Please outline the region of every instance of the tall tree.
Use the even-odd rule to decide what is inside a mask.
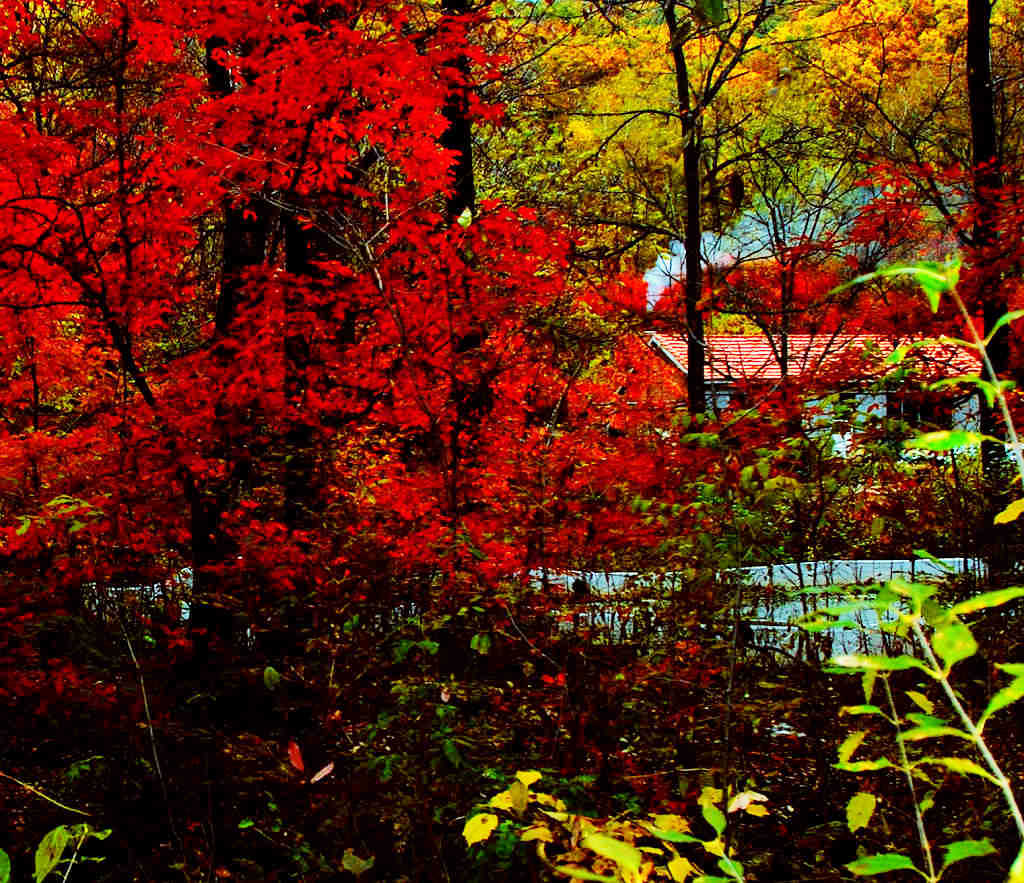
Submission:
[[[549,162],[539,199],[583,230],[580,255],[605,262],[629,256],[630,266],[646,269],[669,242],[683,242],[686,254],[684,323],[689,342],[691,367],[687,374],[691,408],[705,408],[704,374],[703,235],[708,224],[721,224],[721,202],[711,198],[730,174],[726,167],[734,154],[728,143],[738,133],[733,122],[716,114],[716,105],[741,72],[747,55],[763,40],[762,28],[774,8],[766,2],[698,5],[695,9],[667,1],[656,6],[626,3],[590,11],[580,17],[563,15],[540,25],[547,48],[530,63],[542,76],[566,85],[521,101],[544,122],[543,137],[535,138],[537,145],[555,146],[561,156],[557,168]],[[519,157],[505,158],[514,169],[517,163],[536,176],[536,165]]]
[[[978,278],[974,283],[980,291],[984,335],[987,339],[1008,308],[1001,277],[1001,262],[994,259],[999,237],[999,221],[998,202],[1003,181],[995,112],[996,96],[991,63],[991,3],[987,0],[967,0],[966,51],[966,74],[972,153],[972,177],[975,211],[971,245]],[[988,356],[995,371],[1004,375],[1009,365],[1009,328],[1004,328],[993,335],[987,347]],[[998,481],[1003,455],[999,446],[985,444],[983,451],[986,472],[993,484]],[[991,436],[998,432],[998,413],[982,398],[980,402],[982,431]]]

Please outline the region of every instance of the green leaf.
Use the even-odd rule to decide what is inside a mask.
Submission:
[[[725,874],[729,875],[728,879],[743,881],[744,870],[741,863],[728,857],[722,857],[717,863],[720,870]]]
[[[981,388],[985,386],[995,389],[994,385],[986,381],[980,380],[977,376],[971,375],[959,375],[945,378],[929,384],[925,387],[928,391],[936,391],[952,387],[957,387],[963,385],[973,385]],[[972,345],[970,349],[976,349]]]
[[[880,269],[876,275],[883,277],[892,277],[906,275],[912,276],[927,297],[932,313],[937,312],[942,294],[955,289],[959,275],[959,261],[955,260],[942,263],[933,261],[923,261],[908,265],[896,265]]]
[[[603,876],[579,867],[570,865],[561,865],[553,867],[556,872],[575,879],[590,881],[596,881],[596,883],[616,883],[621,878],[614,876]]]
[[[967,858],[984,856],[997,852],[989,839],[985,838],[980,840],[960,840],[941,847],[945,850],[945,858],[943,864],[943,868]]]
[[[675,831],[654,827],[653,826],[648,828],[649,833],[653,836],[665,841],[675,843],[700,843],[699,839],[692,836]]]
[[[93,838],[101,841],[107,839],[112,833],[112,829],[96,829],[87,823],[81,823],[73,826],[69,829],[72,840],[88,838]]]
[[[347,871],[358,877],[373,867],[375,862],[375,857],[371,856],[367,859],[363,859],[355,854],[352,848],[346,848],[343,856],[342,865],[343,870]]]
[[[9,883],[11,874],[11,864],[9,856],[4,850],[0,849],[0,883]]]
[[[990,700],[979,721],[979,728],[996,712],[1006,707],[1024,697],[1024,678],[1018,677],[1009,684],[996,692]]]
[[[897,853],[888,853],[886,854],[878,854],[862,858],[850,863],[845,866],[850,872],[858,876],[868,876],[886,873],[898,870],[913,870],[919,872],[912,860],[905,856]]]
[[[456,768],[462,767],[462,758],[453,740],[451,739],[445,739],[442,744],[442,752],[451,765]]]
[[[1024,310],[1016,310],[1007,313],[1002,316],[995,322],[984,341],[986,346],[990,343],[996,333],[1005,326],[1023,317],[1024,317]]]
[[[934,709],[934,704],[925,696],[919,692],[910,690],[905,693],[915,704],[929,715],[933,713]]]
[[[480,813],[468,819],[464,826],[463,835],[468,845],[473,845],[487,840],[498,824],[498,817],[491,813]]]
[[[865,702],[870,704],[873,693],[874,686],[878,676],[877,671],[869,670],[863,673],[862,678],[862,686]]]
[[[917,548],[912,551],[915,557],[927,560],[934,564],[947,573],[954,573],[953,567],[941,559],[932,554],[925,549],[921,548]]]
[[[603,834],[595,833],[586,837],[581,841],[581,845],[610,860],[615,861],[619,868],[632,874],[638,874],[642,861],[642,853],[634,846]]]
[[[832,663],[839,667],[865,670],[884,671],[896,671],[917,668],[935,677],[935,673],[922,662],[914,657],[907,655],[891,656],[879,655],[845,654],[833,658]]]
[[[241,820],[238,824],[238,829],[242,830],[254,827],[255,823],[253,819],[248,818]]]
[[[1022,845],[1011,867],[1006,883],[1024,883],[1024,845]]]
[[[857,772],[876,771],[881,769],[892,768],[896,766],[886,758],[880,758],[875,760],[870,760],[838,763],[834,765],[837,769],[852,772]]]
[[[976,775],[998,784],[994,776],[976,762],[966,758],[956,757],[934,757],[930,756],[921,759],[914,765],[923,764],[932,764],[942,766],[953,772],[963,775]]]
[[[918,727],[923,727],[944,726],[948,724],[948,720],[932,715],[925,714],[917,712],[907,712],[906,718]]]
[[[860,705],[845,706],[840,709],[840,716],[847,714],[855,715],[868,714],[875,714],[885,716],[881,708],[872,704],[862,704]]]
[[[467,207],[465,207],[457,219],[457,223],[463,228],[467,228],[471,225],[473,218],[473,212]]]
[[[935,629],[950,622],[955,619],[949,610],[929,597],[922,605],[919,612],[924,616],[926,622]]]
[[[35,883],[40,883],[50,874],[60,861],[67,846],[71,839],[70,831],[66,826],[61,825],[48,832],[39,844],[35,854]]]
[[[492,642],[491,636],[486,633],[477,633],[472,638],[470,642],[470,648],[481,655],[488,655]]]
[[[923,726],[909,729],[900,734],[900,738],[904,741],[918,741],[930,738],[936,738],[950,736],[972,741],[973,737],[968,733],[962,730],[949,726]]]
[[[843,763],[847,763],[863,741],[866,735],[866,731],[856,731],[849,734],[840,746],[838,750],[838,762]]]
[[[940,430],[922,434],[915,438],[904,441],[904,447],[911,449],[918,449],[936,452],[944,452],[977,445],[984,441],[993,439],[981,433],[962,429]]]
[[[895,348],[886,358],[883,363],[885,365],[898,365],[903,361],[912,348],[912,344],[901,344]]]
[[[919,609],[925,602],[938,592],[938,587],[934,584],[907,581],[899,577],[895,577],[887,582],[886,587],[893,596],[908,598],[912,601],[915,610]],[[881,591],[878,597],[882,597]]]
[[[1010,587],[1003,589],[982,593],[957,604],[950,609],[951,614],[958,616],[972,613],[980,610],[998,606],[1024,596],[1024,587]],[[1024,500],[1020,501],[1024,505]]]
[[[699,0],[699,7],[702,17],[713,24],[720,24],[725,20],[724,5],[723,0]]]
[[[705,820],[715,831],[717,835],[721,835],[726,827],[726,820],[725,816],[717,806],[711,804],[702,806],[702,813]]]
[[[961,622],[953,621],[937,629],[934,633],[932,643],[936,652],[944,661],[947,669],[956,663],[972,656],[978,651],[978,645],[969,628]]]
[[[943,263],[932,261],[922,261],[914,264],[889,266],[857,277],[849,282],[834,289],[835,292],[880,278],[887,278],[901,276],[911,276],[923,290],[933,312],[937,311],[942,293],[953,290],[958,282],[960,264],[959,260],[951,260]]]
[[[846,809],[847,825],[851,833],[867,826],[875,810],[877,799],[875,795],[867,792],[859,792],[852,797],[848,803]]]
[[[265,687],[271,691],[275,690],[281,682],[281,674],[272,666],[266,666],[263,673],[263,679]]]
[[[1001,380],[994,382],[985,379],[981,377],[976,377],[971,381],[984,395],[987,403],[989,407],[994,407],[996,400],[1000,393],[1004,394],[1015,385],[1012,380]]]
[[[1015,521],[1024,511],[1024,499],[1019,499],[1012,502],[1005,508],[995,515],[993,522],[996,525],[1008,523]]]

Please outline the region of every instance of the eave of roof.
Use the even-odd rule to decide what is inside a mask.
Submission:
[[[780,338],[770,339],[766,336],[711,336],[706,337],[708,358],[705,367],[705,380],[713,385],[755,381],[768,382],[781,380],[784,375],[778,356],[781,346]],[[888,356],[900,345],[899,341],[875,335],[795,334],[788,336],[786,377],[811,377],[836,363],[842,357],[873,350],[877,357],[872,363],[880,369]],[[977,375],[981,363],[973,354],[954,344],[929,343],[914,347],[914,353],[934,367],[938,376]],[[654,332],[648,335],[648,344],[685,375],[687,372],[687,341],[685,337]],[[866,361],[862,379],[874,375]]]

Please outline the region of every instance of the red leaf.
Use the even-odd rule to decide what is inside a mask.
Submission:
[[[297,743],[293,741],[289,743],[288,750],[288,756],[291,764],[297,771],[304,772],[304,764],[300,749]]]

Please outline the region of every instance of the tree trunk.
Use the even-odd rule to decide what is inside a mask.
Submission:
[[[998,135],[995,117],[995,93],[991,68],[991,0],[967,0],[967,84],[971,131],[975,214],[970,257],[977,294],[982,308],[984,335],[988,336],[997,321],[1007,310],[1006,298],[1001,290],[999,262],[993,251],[998,245],[998,192],[1003,183],[999,164]],[[1002,444],[985,442],[981,451],[987,503],[982,514],[981,537],[992,575],[1005,570],[1005,543],[1001,535],[1006,533],[993,525],[993,517],[1003,506],[1005,494],[1005,457]],[[987,345],[989,359],[997,375],[1005,374],[1009,361],[1009,331],[1004,326]],[[1004,430],[999,427],[997,407],[990,407],[983,396],[979,395],[980,427],[984,434],[999,437]]]
[[[454,185],[452,194],[447,201],[446,213],[450,223],[459,217],[465,209],[474,210],[476,199],[475,181],[472,157],[472,128],[468,110],[468,86],[462,85],[452,91],[443,112],[449,125],[441,139],[441,146],[456,153],[454,168]],[[445,14],[454,16],[463,15],[469,11],[469,0],[443,0],[442,7]],[[469,70],[468,60],[464,57],[459,57],[454,66],[461,78],[465,78]]]
[[[302,287],[292,284],[285,293],[285,403],[287,416],[286,449],[288,458],[285,466],[284,489],[284,522],[289,531],[309,528],[312,524],[312,507],[316,497],[314,477],[315,467],[314,430],[305,413],[311,353],[306,331],[298,316],[304,308]],[[314,276],[309,253],[309,237],[295,217],[288,217],[284,219],[285,265],[287,272],[301,278],[310,279]]]
[[[998,164],[998,136],[994,110],[995,98],[990,59],[990,0],[967,0],[967,81],[972,143],[973,183],[976,211],[972,242],[976,267],[983,267],[991,261],[989,250],[996,245],[998,238],[998,222],[996,202],[1003,179]],[[1005,297],[999,292],[999,275],[991,274],[982,277],[979,284],[986,336],[1006,309]],[[997,334],[988,347],[989,357],[997,372],[1005,371],[1008,363],[1008,331],[1004,329]],[[983,430],[989,432],[995,429],[995,413],[983,404],[982,412]]]
[[[224,207],[223,244],[220,288],[215,308],[215,327],[218,337],[227,336],[236,313],[245,268],[263,263],[269,226],[265,205],[239,207],[226,203]],[[190,473],[184,477],[186,497],[190,510],[190,523],[192,550],[193,590],[197,597],[209,592],[205,568],[220,561],[221,551],[217,538],[221,504],[207,494]],[[227,45],[221,37],[211,37],[204,45],[208,88],[216,95],[227,95],[233,89],[229,71],[214,59],[214,51]]]
[[[701,130],[698,117],[692,106],[686,61],[682,44],[686,34],[680,30],[674,0],[666,0],[664,10],[670,41],[670,49],[673,62],[683,147],[684,185],[686,204],[683,242],[685,253],[685,289],[684,293],[687,340],[687,395],[691,412],[705,412],[708,406],[705,377],[706,349],[703,312],[700,306],[702,287],[701,243],[702,239],[702,196],[700,162],[701,146]]]

